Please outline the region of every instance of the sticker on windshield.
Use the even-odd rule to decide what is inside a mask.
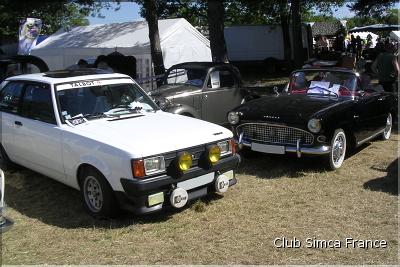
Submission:
[[[82,114],[80,114],[73,117],[72,117],[69,115],[65,115],[65,122],[70,126],[76,126],[88,122],[88,120],[82,116],[84,115]]]

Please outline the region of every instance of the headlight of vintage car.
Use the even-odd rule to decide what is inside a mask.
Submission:
[[[157,105],[158,105],[160,109],[164,111],[165,110],[171,105],[171,101],[166,98],[162,97],[158,98],[156,98],[155,101]]]
[[[211,164],[214,164],[218,162],[221,156],[221,150],[219,146],[218,145],[214,145],[210,147],[209,146],[208,153],[208,159]]]
[[[165,171],[165,161],[163,156],[156,156],[158,157],[153,157],[144,159],[144,167],[146,175],[150,175],[155,173],[159,173],[160,172]]]
[[[183,152],[179,155],[178,160],[178,167],[180,171],[187,171],[192,165],[192,155],[190,153],[186,152]]]
[[[321,123],[319,119],[310,119],[308,122],[308,129],[313,133],[318,133],[321,129]]]
[[[233,112],[229,112],[228,115],[228,122],[233,125],[237,124],[238,122],[239,124],[239,116],[238,112],[231,111]]]
[[[220,149],[220,155],[223,156],[224,156],[231,153],[232,152],[231,143],[230,141],[221,141],[223,142],[218,142],[217,144]]]

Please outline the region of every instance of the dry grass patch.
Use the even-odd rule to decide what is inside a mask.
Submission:
[[[4,264],[284,264],[398,264],[398,185],[397,181],[398,135],[394,135],[391,140],[385,142],[377,141],[365,146],[346,160],[340,171],[328,172],[322,169],[320,159],[310,158],[299,159],[288,156],[270,156],[257,154],[251,159],[245,159],[239,171],[237,185],[224,196],[213,195],[196,202],[181,212],[168,211],[138,218],[128,213],[115,220],[96,221],[86,214],[81,204],[79,192],[28,170],[6,174],[6,199],[8,206],[8,215],[15,220],[15,226],[2,236],[2,258]],[[303,241],[307,238],[330,239],[385,239],[388,243],[387,249],[329,249],[293,248],[279,249],[274,247],[273,240],[278,237],[295,238]],[[390,165],[389,176],[386,169]]]

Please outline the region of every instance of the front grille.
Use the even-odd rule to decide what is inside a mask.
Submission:
[[[251,141],[257,141],[265,143],[271,143],[292,145],[296,145],[299,138],[302,144],[309,145],[313,143],[314,138],[312,134],[306,131],[299,129],[281,125],[262,123],[247,123],[238,126],[237,131],[238,135],[243,134],[243,139]]]

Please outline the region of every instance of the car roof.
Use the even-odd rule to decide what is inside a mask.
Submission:
[[[306,67],[308,68],[298,69],[296,70],[292,72],[292,73],[304,71],[323,71],[336,72],[343,72],[357,75],[356,74],[358,73],[352,70],[347,68],[335,67]]]
[[[62,70],[52,71],[41,73],[29,74],[13,76],[6,79],[6,81],[19,80],[25,80],[41,82],[52,84],[64,83],[69,82],[85,80],[101,79],[118,78],[131,78],[125,74],[115,73],[108,73],[104,71],[97,69],[82,69],[80,70]]]

